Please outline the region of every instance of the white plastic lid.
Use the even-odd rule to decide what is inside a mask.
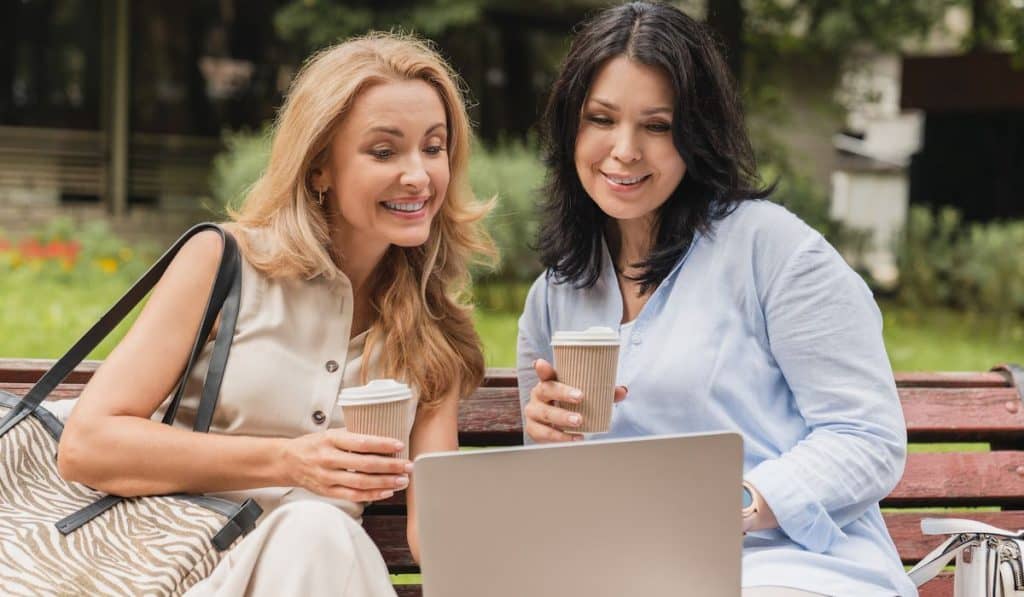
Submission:
[[[551,342],[552,346],[565,345],[619,345],[619,337],[618,333],[610,328],[604,327],[591,327],[583,331],[556,331]]]
[[[338,404],[344,406],[357,406],[375,404],[412,398],[412,392],[408,385],[389,379],[378,379],[371,381],[366,385],[344,389],[340,394]]]

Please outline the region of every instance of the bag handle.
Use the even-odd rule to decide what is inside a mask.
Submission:
[[[1024,539],[1024,531],[1010,531],[977,521],[967,519],[951,518],[923,518],[921,522],[922,533],[926,535],[980,534],[1020,539]]]
[[[157,283],[183,245],[194,235],[206,230],[216,230],[223,240],[223,248],[216,278],[205,309],[202,322],[183,375],[173,399],[164,418],[165,423],[173,422],[190,370],[198,357],[240,268],[237,244],[233,238],[217,225],[203,222],[186,231],[140,278],[37,382],[17,405],[0,422],[0,437],[39,407],[42,402],[131,311]]]
[[[194,427],[197,432],[208,432],[217,403],[236,324],[240,304],[241,278],[240,257],[235,239],[218,226],[211,224],[200,224],[187,231],[126,294],[110,311],[114,311],[130,294],[134,302],[128,307],[128,311],[152,288],[183,244],[198,232],[210,229],[216,229],[224,240],[220,264],[191,352],[176,391],[161,422],[169,425],[173,423],[193,366],[198,359],[219,313],[221,318],[201,396]],[[68,535],[124,500],[123,496],[105,495],[54,524],[61,534]],[[248,502],[238,511],[257,518],[261,510]],[[245,534],[250,528],[236,526],[239,533]],[[158,272],[152,281],[149,275],[154,271]],[[115,326],[124,315],[120,316],[111,327]],[[105,315],[94,329],[106,320]]]
[[[960,535],[954,535],[948,539],[927,555],[907,573],[913,583],[919,587],[934,578],[959,554],[974,543],[975,537]]]
[[[926,535],[951,535],[948,539],[927,555],[907,573],[916,586],[920,586],[933,578],[961,552],[975,542],[980,535],[1014,538],[1024,538],[1024,531],[1009,531],[984,523],[968,519],[950,518],[925,518],[920,521],[922,533]]]

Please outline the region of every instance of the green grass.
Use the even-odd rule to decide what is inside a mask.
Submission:
[[[918,310],[882,303],[885,326],[885,340],[891,363],[896,371],[928,370],[971,371],[986,370],[999,363],[1008,362],[1024,363],[1024,322],[1015,318],[999,319],[995,317],[940,309]]]
[[[0,357],[15,358],[55,358],[61,356],[130,286],[131,280],[121,275],[108,275],[100,274],[85,276],[79,274],[59,275],[52,272],[42,275],[27,267],[0,272]],[[138,313],[138,308],[87,357],[97,359],[105,358],[122,337]]]
[[[113,274],[79,271],[63,273],[52,268],[36,271],[29,267],[0,270],[0,357],[53,358],[61,355],[127,288],[132,279],[128,272]],[[985,370],[1000,362],[1024,362],[1024,323],[1019,319],[1004,319],[943,309],[916,310],[891,303],[882,303],[886,347],[895,371]],[[491,367],[514,367],[518,313],[484,307],[479,308],[474,319],[483,342],[487,364]],[[100,359],[105,357],[128,328],[123,325],[89,357]]]
[[[895,371],[981,371],[1003,362],[1024,363],[1024,322],[1018,319],[1002,321],[994,317],[958,312],[946,309],[915,310],[891,303],[883,303],[884,337],[890,360]],[[518,315],[514,314],[482,310],[477,313],[477,326],[484,343],[488,365],[494,367],[514,367]]]

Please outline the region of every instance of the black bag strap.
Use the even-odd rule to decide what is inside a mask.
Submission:
[[[221,318],[201,396],[194,428],[198,432],[207,432],[211,424],[229,354],[240,305],[241,283],[241,265],[237,246],[233,238],[218,227],[224,242],[224,251],[215,281],[189,358],[174,395],[163,417],[163,424],[173,424],[192,368],[199,357],[219,313]],[[56,527],[64,535],[71,533],[124,500],[122,496],[108,495],[57,522]],[[197,231],[198,226],[185,234],[168,253],[172,252]],[[235,528],[248,530],[245,526],[239,527],[236,523]],[[252,512],[250,506],[245,512]]]
[[[18,404],[0,422],[0,436],[38,408],[43,401],[131,311],[157,283],[183,245],[197,233],[207,230],[216,230],[223,240],[223,249],[215,281],[208,300],[200,329],[178,388],[164,418],[165,423],[173,422],[191,368],[198,357],[220,310],[240,269],[240,258],[237,245],[233,238],[217,225],[210,223],[201,223],[186,231],[94,325],[43,375]]]

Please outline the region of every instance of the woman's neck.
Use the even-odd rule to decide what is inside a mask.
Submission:
[[[351,285],[353,297],[353,316],[351,334],[352,338],[372,326],[374,317],[371,306],[371,295],[374,272],[385,256],[390,244],[379,239],[371,239],[366,237],[342,222],[334,222],[331,228],[331,238],[333,257],[337,266],[348,279]]]
[[[654,241],[655,228],[653,218],[639,218],[628,220],[610,220],[608,229],[609,247],[613,262],[617,271],[627,273],[631,270],[635,270],[635,264],[645,261],[648,257]]]

